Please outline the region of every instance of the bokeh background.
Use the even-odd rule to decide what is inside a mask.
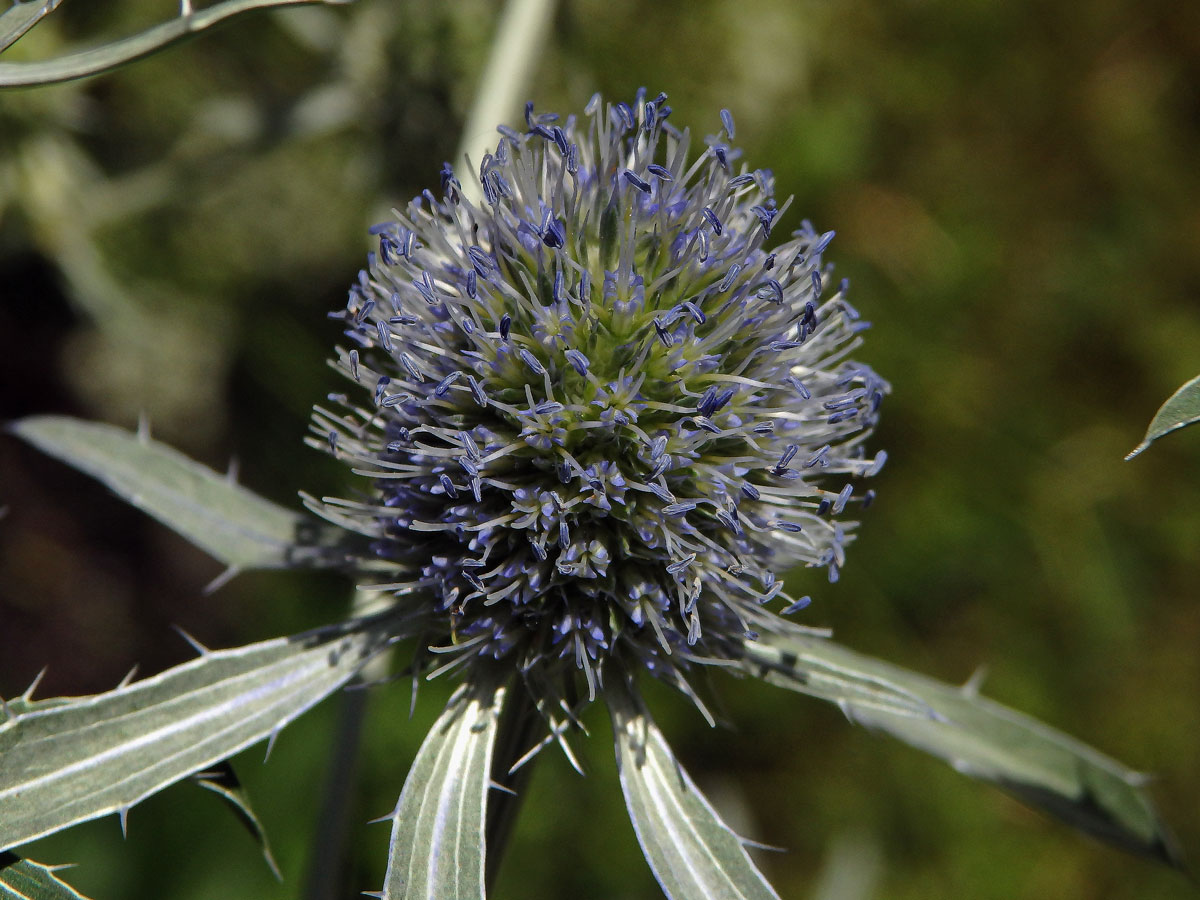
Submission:
[[[1182,432],[1124,463],[1158,404],[1200,365],[1200,3],[1134,0],[839,0],[564,0],[529,93],[541,109],[579,110],[595,89],[621,99],[642,85],[669,92],[676,122],[715,133],[721,106],[733,110],[747,161],[774,169],[781,189],[797,197],[784,228],[806,217],[838,234],[828,255],[852,282],[851,299],[876,324],[860,354],[894,385],[875,443],[891,455],[840,584],[797,573],[789,586],[815,596],[808,624],[832,626],[843,643],[955,682],[988,665],[987,692],[1160,776],[1153,791],[1185,848],[1200,854],[1200,432]],[[368,246],[366,227],[428,185],[455,151],[497,19],[494,3],[362,0],[345,9],[308,8],[251,18],[114,74],[72,85],[0,94],[0,419],[56,411],[132,426],[145,412],[157,435],[218,469],[236,456],[244,482],[280,503],[345,487],[342,468],[300,444],[310,404],[342,386],[323,362],[339,334],[325,312],[340,307]],[[1196,894],[1186,878],[1080,837],[915,751],[847,725],[835,708],[765,686],[722,680],[717,695],[732,728],[712,732],[684,700],[653,690],[654,711],[690,772],[745,834],[788,849],[761,861],[784,898],[1174,898]],[[344,614],[348,587],[339,577],[254,573],[204,596],[219,566],[83,477],[4,436],[0,449],[0,695],[17,694],[47,664],[43,695],[107,690],[136,662],[146,675],[190,656],[173,623],[215,647],[300,631]],[[284,732],[265,767],[259,747],[237,760],[286,877],[275,883],[250,840],[209,794],[182,784],[134,809],[125,841],[114,818],[85,825],[27,848],[35,860],[81,863],[67,877],[97,900],[302,897],[338,702],[333,699]],[[552,751],[542,759],[495,895],[501,898],[651,898],[661,896],[637,849],[615,782],[607,721],[597,709],[581,779]],[[341,898],[382,885],[388,826],[365,823],[391,810],[409,764],[450,685],[429,686],[410,721],[406,684],[372,692],[363,753],[351,780],[350,857],[338,876]],[[170,16],[171,0],[65,4],[5,56],[38,59]]]

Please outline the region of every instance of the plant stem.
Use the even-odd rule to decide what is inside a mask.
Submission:
[[[484,152],[495,150],[495,127],[516,113],[532,79],[555,9],[555,0],[509,0],[499,21],[489,57],[481,76],[475,99],[467,116],[454,165],[459,172],[463,195],[473,202],[478,202],[482,196],[476,173],[468,172],[465,160],[469,158],[473,166],[478,166]]]
[[[513,764],[525,754],[536,741],[540,731],[546,727],[546,723],[538,712],[525,686],[518,680],[503,711],[493,757],[491,780],[507,790],[492,788],[488,800],[485,839],[486,844],[485,881],[487,892],[491,892],[504,856],[504,850],[515,826],[516,817],[529,784],[536,758],[530,760],[515,773],[508,773]]]

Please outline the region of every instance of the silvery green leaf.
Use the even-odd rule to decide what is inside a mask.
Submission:
[[[1187,382],[1168,398],[1155,414],[1141,443],[1125,457],[1128,461],[1149,447],[1151,443],[1170,432],[1200,421],[1200,375]]]
[[[836,702],[851,721],[888,734],[949,762],[960,773],[996,784],[1020,799],[1055,815],[1074,827],[1131,851],[1178,866],[1179,862],[1170,837],[1143,788],[1145,777],[1088,746],[1036,720],[978,695],[974,681],[962,686],[949,685],[850,650],[828,640],[794,630],[762,634],[757,642],[745,642],[745,669],[769,682]]]
[[[372,655],[388,644],[394,623],[377,618],[224,651],[206,651],[198,658],[151,677],[102,694],[14,709],[0,725],[0,847],[13,847],[89,819],[115,812],[122,813],[156,791],[270,736],[347,681]]]
[[[497,722],[506,689],[490,684],[467,684],[456,692],[424,741],[406,779],[399,801],[392,815],[391,845],[382,899],[391,900],[484,900],[485,816]]]
[[[248,796],[230,762],[222,761],[192,776],[194,781],[200,786],[216,794],[227,806],[256,841],[268,866],[277,879],[282,880],[282,875],[270,849],[269,842],[263,825],[251,807]]]
[[[676,760],[662,734],[640,703],[621,686],[610,685],[606,697],[612,717],[620,779],[632,823],[644,854],[661,887],[671,900],[727,900],[778,900],[778,896],[751,861],[740,838],[721,819]]]
[[[44,452],[100,480],[121,497],[146,512],[233,569],[272,568],[338,564],[343,558],[335,543],[345,538],[342,530],[270,502],[223,475],[146,436],[108,425],[59,416],[37,416],[20,420],[8,426],[12,432]]]
[[[0,900],[88,900],[55,875],[56,868],[21,858],[10,852],[4,851],[0,853]]]
[[[40,20],[58,6],[61,0],[16,0],[16,3],[0,15],[0,52],[12,45]]]
[[[57,83],[99,74],[150,55],[201,33],[226,20],[253,11],[291,6],[308,5],[319,3],[339,5],[352,0],[225,0],[203,9],[192,9],[190,0],[183,0],[181,14],[173,19],[134,35],[92,49],[80,51],[52,60],[34,62],[0,63],[0,88],[25,87]]]

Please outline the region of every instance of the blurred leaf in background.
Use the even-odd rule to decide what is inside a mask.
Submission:
[[[828,252],[873,328],[867,360],[894,385],[878,441],[892,457],[843,579],[832,587],[799,572],[788,587],[817,596],[806,623],[832,626],[843,643],[954,682],[989,663],[988,693],[1162,777],[1157,795],[1185,850],[1200,847],[1200,655],[1200,610],[1195,601],[1200,492],[1194,443],[1163,441],[1148,458],[1122,463],[1157,403],[1196,372],[1200,348],[1200,7],[1163,1],[1075,4],[750,0],[739,3],[564,2],[532,96],[542,108],[578,108],[596,89],[615,99],[643,86],[669,91],[679,121],[716,132],[712,109],[733,109],[749,163],[772,162],[780,189],[797,195],[783,230],[806,218],[839,234]],[[340,472],[301,445],[309,408],[337,384],[323,366],[338,329],[326,322],[361,264],[369,223],[428,186],[454,150],[496,19],[494,4],[364,0],[344,9],[306,8],[259,16],[100,79],[0,97],[0,416],[64,412],[131,426],[144,410],[159,436],[218,469],[237,454],[244,482],[281,503],[336,489]],[[783,897],[813,896],[856,854],[879,897],[1184,897],[1183,879],[1084,840],[910,751],[845,727],[836,712],[757,685],[723,683],[716,698],[734,731],[715,730],[665,694],[650,701],[681,762],[736,830],[791,849],[759,860]],[[6,440],[0,453],[0,659],[0,695],[17,695],[46,663],[46,694],[105,691],[136,661],[151,673],[190,655],[169,633],[174,622],[216,647],[297,631],[343,613],[349,594],[336,577],[246,575],[204,599],[215,565],[82,478]],[[253,753],[237,765],[286,875],[278,886],[248,841],[201,792],[173,789],[132,811],[128,841],[105,820],[34,845],[33,858],[81,862],[69,880],[99,897],[297,897],[317,800],[294,786],[320,783],[334,709],[319,709],[288,730],[265,767]],[[586,781],[549,758],[538,773],[499,882],[498,897],[660,897],[624,815],[606,741],[592,741]],[[378,688],[353,813],[360,822],[387,813],[438,704],[428,697],[410,722],[405,686]],[[157,2],[64,5],[7,52],[40,59],[94,35],[124,33],[162,17]],[[369,890],[382,883],[386,827],[357,845],[346,883]]]

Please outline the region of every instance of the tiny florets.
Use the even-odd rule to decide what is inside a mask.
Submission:
[[[385,589],[421,620],[447,665],[511,656],[529,681],[584,673],[592,695],[608,661],[644,668],[681,686],[690,661],[731,658],[771,615],[763,606],[777,599],[791,613],[807,603],[783,597],[778,572],[796,564],[824,568],[835,581],[853,524],[838,519],[851,503],[868,504],[874,492],[855,493],[855,481],[878,472],[885,454],[868,457],[863,448],[887,386],[869,367],[847,359],[865,327],[821,257],[833,233],[819,234],[808,224],[768,250],[778,214],[771,171],[739,166],[731,114],[721,111],[722,131],[689,163],[690,134],[671,125],[665,96],[639,94],[634,104],[589,102],[582,120],[526,111],[526,131],[501,128],[502,140],[479,166],[483,204],[469,202],[449,165],[443,168],[440,199],[427,190],[392,221],[374,227],[379,243],[340,314],[350,344],[334,364],[364,389],[362,404],[314,414],[316,440],[374,481],[369,496],[312,504],[324,515],[371,537]]]

